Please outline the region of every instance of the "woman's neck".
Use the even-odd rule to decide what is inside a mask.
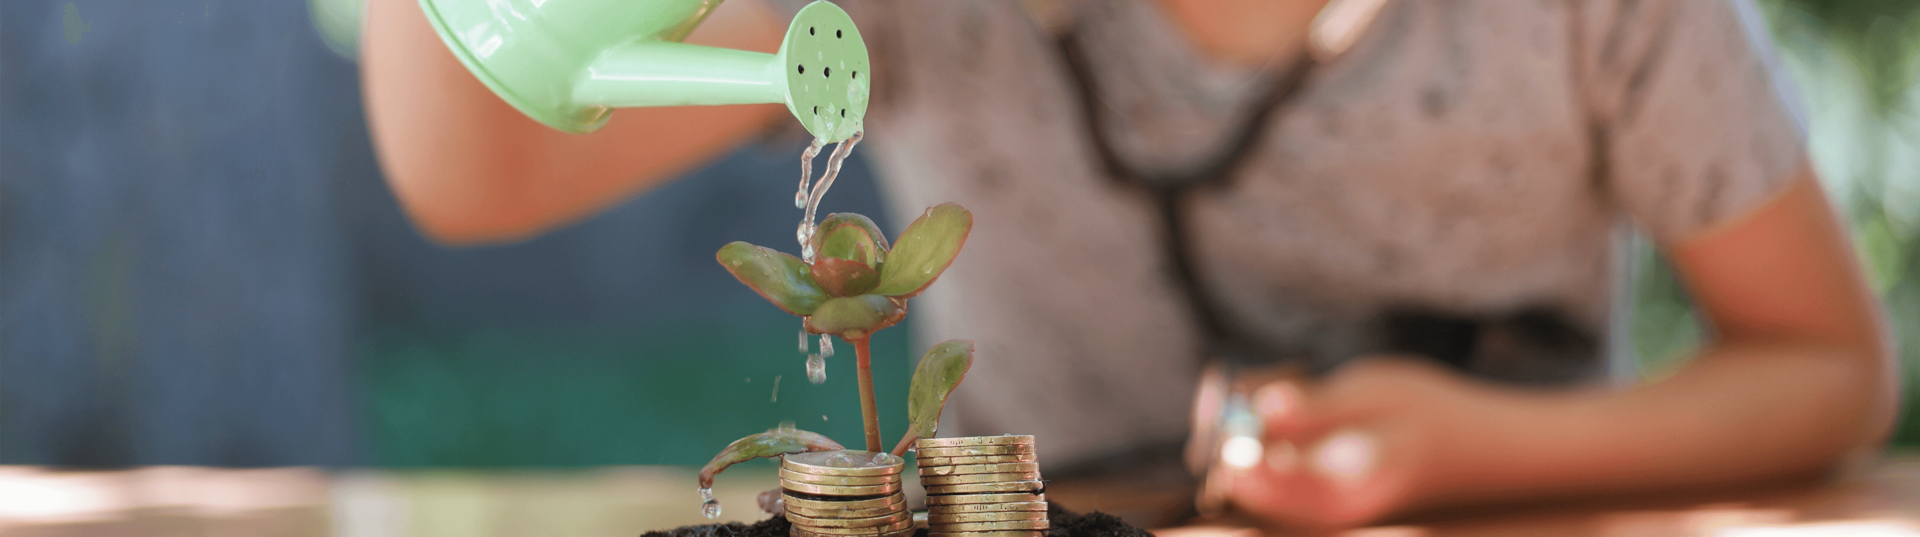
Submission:
[[[1214,59],[1243,64],[1265,64],[1277,58],[1294,57],[1305,49],[1314,19],[1329,0],[1160,0],[1162,7],[1175,19],[1201,51]]]

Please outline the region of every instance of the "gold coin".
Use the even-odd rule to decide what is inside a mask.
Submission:
[[[913,522],[910,518],[899,522],[882,526],[853,528],[807,526],[795,523],[793,529],[815,534],[832,536],[851,535],[873,535],[896,532],[913,528]]]
[[[921,449],[930,448],[993,445],[1033,445],[1036,438],[1030,435],[1002,435],[1000,436],[983,436],[940,438],[924,438],[916,440],[916,447]]]
[[[840,476],[820,475],[797,472],[783,468],[779,472],[779,476],[783,481],[821,485],[858,486],[884,485],[891,483],[900,483],[900,478],[899,474],[876,476]]]
[[[836,535],[816,533],[805,529],[799,526],[790,526],[789,537],[847,537],[843,535]],[[917,528],[910,527],[894,532],[875,533],[860,534],[864,536],[893,537],[911,537],[916,532]]]
[[[997,483],[1023,481],[1033,481],[1041,479],[1038,472],[1015,472],[1013,473],[997,473],[937,476],[923,476],[920,480],[923,485],[950,485],[984,483]]]
[[[1014,462],[1010,463],[990,464],[967,464],[943,466],[921,466],[917,472],[923,477],[936,476],[1022,472],[1038,472],[1039,468],[1037,462]]]
[[[794,513],[811,518],[865,518],[889,515],[896,512],[905,512],[905,504],[903,502],[894,504],[875,507],[850,509],[846,508],[832,508],[820,509],[789,504],[785,506],[786,512]]]
[[[1036,492],[1044,490],[1044,484],[1039,481],[1016,481],[1010,482],[940,485],[928,485],[924,487],[928,495],[949,494],[1009,493],[1014,492]]]
[[[1047,520],[1039,520],[1000,521],[992,522],[972,522],[941,524],[932,524],[943,532],[995,531],[1014,530],[1042,530],[1049,529],[1050,525]]]
[[[963,504],[928,505],[928,514],[953,514],[987,512],[1016,511],[1047,511],[1047,505],[1045,501],[989,503]]]
[[[929,531],[929,537],[1045,537],[1048,532],[1036,530],[1006,530],[1000,531],[959,532],[955,531]]]
[[[803,516],[790,511],[785,514],[790,523],[810,528],[872,528],[895,525],[903,521],[910,521],[912,514],[904,510],[900,510],[893,513],[880,516],[859,518],[820,518]]]
[[[905,493],[896,493],[880,498],[849,500],[827,500],[803,498],[788,494],[783,495],[785,506],[819,510],[863,509],[903,505],[905,501]]]
[[[901,486],[898,482],[875,485],[856,485],[850,486],[803,483],[787,480],[783,480],[781,484],[784,489],[791,491],[811,494],[831,496],[875,496],[895,493],[901,491]]]
[[[992,455],[941,457],[921,456],[917,457],[917,464],[923,471],[930,467],[939,467],[963,465],[991,464],[1037,462],[1037,457],[1032,454],[1015,454],[1011,455]]]
[[[802,473],[833,476],[874,476],[898,474],[904,466],[905,460],[890,454],[850,450],[811,452],[786,455],[782,459],[782,468]]]
[[[1033,445],[984,445],[980,446],[971,446],[928,448],[916,449],[916,457],[946,457],[992,455],[1035,454],[1035,449]]]
[[[1001,511],[997,512],[966,513],[954,514],[930,514],[927,521],[932,525],[943,525],[959,523],[1042,520],[1047,520],[1047,513],[1043,511]]]
[[[1015,492],[1013,493],[983,493],[939,496],[941,495],[930,495],[926,497],[926,502],[929,507],[945,505],[994,504],[1034,502],[1046,502],[1044,493]]]

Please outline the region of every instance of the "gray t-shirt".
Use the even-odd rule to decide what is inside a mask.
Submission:
[[[1260,145],[1225,184],[1191,193],[1182,210],[1197,282],[1237,334],[1321,370],[1366,352],[1428,350],[1473,375],[1510,382],[1563,384],[1602,379],[1607,371],[1605,336],[1619,279],[1619,239],[1636,226],[1659,242],[1688,237],[1749,211],[1778,191],[1803,156],[1801,131],[1753,6],[1738,0],[1550,1],[1388,1],[1348,52],[1316,68],[1295,96],[1268,118]],[[863,152],[879,165],[887,196],[902,217],[947,200],[964,204],[978,216],[964,253],[913,309],[922,343],[965,337],[978,342],[978,361],[949,404],[944,434],[1042,433],[1041,455],[1053,465],[1184,435],[1195,376],[1207,346],[1160,243],[1165,224],[1147,191],[1116,183],[1096,156],[1073,78],[1052,34],[1031,13],[1035,3],[1010,1],[848,3],[874,55],[874,98]],[[1058,3],[1085,58],[1112,146],[1129,167],[1150,173],[1194,166],[1222,148],[1263,90],[1254,70],[1210,64],[1152,1]]]

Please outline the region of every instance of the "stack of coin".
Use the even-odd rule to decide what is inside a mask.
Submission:
[[[1025,435],[921,439],[915,444],[921,482],[927,493],[929,537],[1043,537],[1049,527],[1044,490],[1034,449],[1034,437]]]
[[[848,450],[804,453],[785,456],[779,473],[784,491],[785,516],[791,524],[790,537],[907,537],[916,530],[902,491],[900,473],[906,461],[890,454]]]

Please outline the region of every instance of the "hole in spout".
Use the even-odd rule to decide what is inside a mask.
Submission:
[[[804,65],[797,65],[798,73],[800,74],[804,74]]]
[[[823,77],[830,77],[831,73],[831,69],[832,68],[828,67],[823,69]]]
[[[815,35],[815,27],[809,27],[809,35]]]
[[[836,38],[842,38],[842,31],[840,30],[836,30],[835,33]]]

